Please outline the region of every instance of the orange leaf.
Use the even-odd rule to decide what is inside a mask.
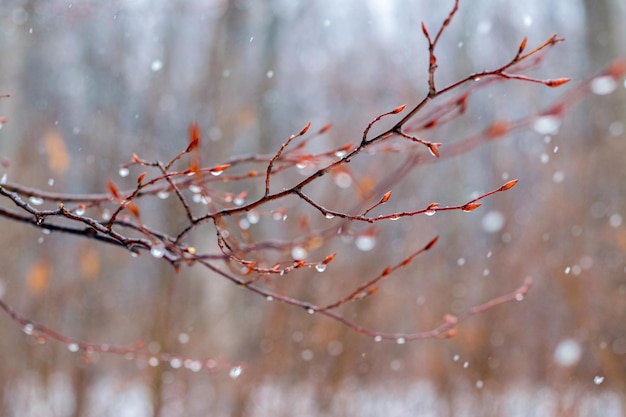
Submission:
[[[390,113],[395,114],[402,112],[406,107],[406,104],[396,107],[396,108]]]
[[[332,123],[328,123],[321,128],[318,133],[321,134],[322,134],[328,131],[332,127]]]
[[[322,264],[326,265],[328,264],[335,258],[336,254],[337,253],[333,253],[329,255],[322,261]]]
[[[439,238],[437,235],[436,237],[429,242],[424,248],[424,250],[430,250],[437,242]]]
[[[189,145],[186,151],[186,152],[190,152],[198,146],[200,139],[200,129],[197,123],[195,122],[194,122],[190,124],[188,133],[189,137]]]
[[[46,289],[50,276],[52,268],[50,264],[47,260],[40,259],[30,267],[27,273],[26,280],[28,288],[31,293],[38,294],[42,293]]]
[[[80,268],[82,276],[86,279],[91,280],[97,277],[97,276],[100,271],[100,259],[98,251],[89,246],[82,246],[80,257]]]
[[[143,180],[145,177],[147,173],[146,172],[142,172],[138,177],[137,179],[137,183],[140,184],[144,181]]]
[[[497,121],[493,123],[492,123],[487,130],[487,136],[490,138],[494,138],[499,137],[504,135],[508,132],[509,128],[508,123],[505,121]]]
[[[465,212],[470,212],[476,209],[481,206],[481,203],[470,203],[463,206],[462,209]]]
[[[43,139],[48,156],[48,164],[51,171],[56,174],[62,174],[66,172],[70,165],[70,157],[64,139],[59,131],[55,129],[53,129],[46,132]]]
[[[554,88],[558,87],[567,83],[572,80],[570,79],[572,78],[561,78],[557,79],[545,80],[543,83],[549,87]]]
[[[109,191],[112,195],[114,197],[117,199],[119,199],[119,192],[117,187],[109,178],[107,181],[107,184]]]
[[[311,125],[311,122],[309,122],[301,131],[299,134],[299,136],[301,136],[305,134],[309,129]]]
[[[500,187],[499,191],[505,191],[513,187],[517,184],[519,180],[518,179],[514,179],[514,180],[509,181],[502,186]]]
[[[390,191],[386,192],[381,200],[381,204],[383,204],[387,202],[391,196],[392,192]]]
[[[126,206],[127,209],[137,218],[141,217],[140,216],[140,212],[137,206],[134,202],[129,202]]]
[[[525,50],[527,42],[527,37],[524,37],[519,47],[518,53],[520,54]]]

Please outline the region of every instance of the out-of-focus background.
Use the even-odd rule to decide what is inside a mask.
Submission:
[[[504,305],[462,323],[455,338],[402,344],[377,343],[322,317],[267,301],[197,267],[175,274],[165,262],[69,236],[53,234],[1,219],[0,295],[24,314],[68,335],[100,343],[128,344],[145,339],[149,349],[247,364],[239,377],[225,369],[209,374],[110,355],[93,355],[90,363],[58,342],[37,343],[5,315],[0,315],[0,413],[4,416],[344,416],[464,416],[618,416],[626,414],[626,133],[626,90],[623,79],[613,86],[602,84],[556,126],[514,134],[459,157],[415,168],[398,186],[391,209],[413,210],[434,202],[456,205],[518,177],[518,187],[493,197],[473,213],[442,213],[378,225],[375,249],[364,253],[348,240],[339,240],[327,248],[341,253],[322,275],[314,271],[291,278],[288,289],[295,296],[339,294],[397,262],[439,233],[439,244],[381,286],[379,293],[347,312],[350,319],[379,330],[411,332],[434,327],[443,317],[518,287],[527,275],[537,283],[523,302]],[[318,151],[358,140],[372,118],[401,104],[415,105],[426,92],[427,52],[419,22],[434,31],[449,12],[453,1],[131,0],[100,1],[18,0],[0,2],[0,95],[0,114],[9,120],[0,131],[0,155],[8,181],[43,189],[76,193],[104,192],[107,177],[129,187],[135,177],[119,178],[117,169],[135,153],[148,160],[167,159],[185,147],[187,125],[195,119],[203,129],[205,163],[216,165],[231,155],[272,152],[310,120],[316,128],[332,121],[333,129],[313,145]],[[585,79],[626,53],[626,5],[620,0],[509,0],[491,1],[461,0],[459,12],[439,43],[438,85],[442,86],[470,73],[499,66],[511,58],[525,35],[530,49],[555,33],[566,38],[532,74],[539,77]],[[566,90],[510,81],[485,90],[469,101],[469,114],[427,138],[449,144],[486,127],[491,121],[534,115]],[[364,156],[352,166],[356,174],[375,180],[405,160],[397,155]],[[321,196],[341,209],[351,206],[345,191],[330,182]],[[155,208],[150,216],[170,226],[172,212]]]

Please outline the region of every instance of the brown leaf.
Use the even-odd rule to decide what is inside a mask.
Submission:
[[[51,171],[56,174],[64,174],[70,167],[71,159],[69,154],[63,137],[59,131],[55,129],[51,129],[46,132],[43,138],[44,143],[48,156],[48,164]]]
[[[560,79],[556,79],[546,80],[542,83],[549,87],[554,88],[558,87],[567,83],[572,80],[570,79],[572,78],[558,78]]]
[[[41,294],[47,287],[48,282],[50,277],[52,268],[48,260],[40,259],[30,266],[26,276],[26,280],[29,291],[34,294]]]

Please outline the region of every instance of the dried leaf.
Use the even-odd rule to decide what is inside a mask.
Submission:
[[[322,134],[326,132],[331,129],[332,125],[332,123],[328,123],[322,127],[319,131],[319,132],[317,133]]]
[[[86,246],[82,245],[80,253],[80,268],[82,277],[88,280],[92,280],[96,278],[99,274],[101,265],[100,261],[100,257],[98,251],[94,249],[90,246]]]
[[[326,265],[330,263],[336,256],[336,253],[332,253],[326,257],[322,262],[322,264]]]
[[[55,129],[51,129],[46,132],[43,139],[48,156],[48,164],[51,171],[56,174],[63,174],[70,168],[70,157],[63,137],[59,131]]]
[[[186,151],[186,152],[190,152],[195,149],[198,145],[200,140],[200,130],[198,124],[194,122],[190,124],[189,129],[189,145]]]
[[[309,129],[311,125],[311,122],[310,122],[300,131],[299,136],[300,136],[304,135]]]
[[[470,212],[476,209],[481,206],[481,203],[470,203],[463,206],[462,209],[465,212]]]
[[[439,143],[435,143],[429,142],[426,144],[430,152],[433,156],[438,157],[440,156],[438,148],[443,144]]]
[[[437,236],[431,240],[424,248],[424,250],[430,250],[437,242],[439,238],[439,236]]]
[[[395,108],[391,113],[392,114],[396,114],[402,112],[406,107],[406,103]]]
[[[107,184],[109,191],[114,198],[118,199],[120,198],[118,189],[116,185],[111,181],[113,180],[108,179],[107,182]]]
[[[542,83],[549,87],[554,88],[558,87],[567,83],[572,80],[570,79],[572,78],[558,78],[560,79],[556,79],[546,80]]]
[[[40,259],[32,265],[29,269],[26,276],[26,280],[28,287],[29,291],[34,294],[41,294],[47,287],[48,282],[50,277],[52,268],[48,260]]]
[[[524,37],[519,47],[518,54],[520,54],[525,50],[527,42],[527,37]]]
[[[499,191],[504,191],[508,190],[513,187],[517,184],[519,180],[518,179],[514,179],[514,180],[509,181],[499,188]]]
[[[509,130],[509,126],[507,122],[505,121],[495,121],[495,122],[491,124],[487,130],[487,136],[490,138],[494,138],[502,136],[506,134]]]

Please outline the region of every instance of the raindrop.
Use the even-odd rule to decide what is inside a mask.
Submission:
[[[392,221],[395,221],[399,219],[400,219],[401,216],[397,215],[393,215],[390,217],[388,218]]]
[[[564,182],[563,181],[566,175],[562,172],[564,171],[556,171],[553,175],[552,180],[553,178],[553,182],[558,183]]]
[[[250,224],[257,224],[260,220],[260,216],[258,212],[253,210],[247,213],[247,219]]]
[[[164,246],[160,245],[155,245],[151,248],[150,253],[151,255],[156,258],[162,258],[165,254],[166,251]]]
[[[240,219],[239,223],[238,224],[240,229],[243,230],[247,230],[250,228],[250,224],[248,220],[246,219]]]
[[[0,180],[0,185],[5,185],[7,182],[8,177],[6,173],[5,172],[2,176],[2,178]]]
[[[49,235],[51,234],[51,230],[49,229],[43,229],[42,232],[44,235]]]
[[[125,167],[123,167],[119,169],[118,173],[120,177],[127,177],[130,173],[129,169]]]
[[[549,162],[550,158],[548,154],[544,153],[543,152],[540,156],[540,159],[541,163],[545,164]]]
[[[515,296],[515,300],[518,301],[523,301],[524,299],[524,294],[520,293],[517,293]]]
[[[533,20],[531,16],[527,15],[526,14],[523,18],[523,24],[527,27],[531,26],[533,22]]]
[[[267,297],[266,295],[266,300],[269,301],[273,301],[274,299],[274,297],[270,295],[268,295]]]
[[[194,184],[189,186],[189,190],[193,193],[200,193],[202,190],[202,188],[197,185]]]
[[[182,362],[181,359],[177,358],[172,358],[169,363],[172,368],[177,369],[181,367],[182,366]]]
[[[41,205],[45,202],[44,201],[42,198],[34,196],[31,196],[29,199],[30,203],[37,206],[39,205]]]
[[[432,216],[436,214],[436,210],[433,209],[429,209],[424,212],[427,216]]]
[[[327,267],[327,265],[325,264],[319,264],[315,266],[315,269],[320,273],[325,271]]]
[[[82,206],[78,206],[74,211],[76,215],[81,216],[85,214],[85,208]]]
[[[484,382],[481,380],[476,381],[476,385],[475,383],[477,389],[482,389],[484,386]]]
[[[373,249],[375,247],[376,243],[376,239],[374,236],[368,235],[360,235],[355,239],[355,243],[358,249],[362,251],[369,251]]]
[[[536,118],[533,124],[533,129],[537,132],[541,134],[557,134],[559,130],[561,122],[559,118],[555,116],[543,116]]]
[[[308,308],[307,311],[307,313],[312,315],[313,314],[315,313],[315,310],[311,308]]]
[[[465,258],[461,257],[457,260],[457,265],[460,266],[461,266],[465,265],[466,261]]]
[[[343,158],[347,153],[347,152],[343,150],[339,150],[334,153],[335,156],[339,158]]]
[[[183,332],[178,335],[178,342],[182,344],[185,344],[189,342],[190,338],[189,334]]]
[[[617,88],[617,83],[613,76],[608,75],[601,76],[594,78],[591,82],[591,89],[594,94],[601,95],[606,95],[611,93]]]
[[[308,253],[306,249],[301,246],[294,246],[291,251],[291,255],[294,260],[304,260],[308,255]]]
[[[306,349],[301,352],[301,356],[304,361],[309,361],[313,359],[313,353],[310,349]]]
[[[70,343],[67,347],[70,352],[77,352],[79,349],[79,345],[75,343]]]
[[[406,339],[403,337],[399,337],[396,339],[396,343],[401,345],[406,343]]]
[[[328,219],[332,219],[336,216],[334,214],[330,213],[326,213],[325,217]]]
[[[494,233],[499,231],[503,228],[505,220],[504,215],[498,211],[492,210],[487,213],[482,219],[481,223],[483,230],[489,233]]]
[[[225,171],[223,170],[213,170],[209,172],[211,173],[211,175],[215,176],[219,176]]]
[[[151,367],[155,367],[159,365],[159,359],[156,357],[151,357],[148,359],[148,363]]]
[[[55,180],[53,178],[49,178],[47,182],[47,183],[51,188],[54,184]]]
[[[157,196],[158,198],[163,200],[168,198],[170,194],[169,191],[159,191],[157,194]]]
[[[382,341],[382,337],[379,335],[378,335],[374,337],[374,341],[376,342],[380,342]]]
[[[466,360],[463,364],[463,368],[466,369],[469,367],[469,362],[467,361]]]
[[[34,331],[34,325],[31,323],[27,323],[23,328],[24,333],[28,335],[32,335]]]
[[[235,366],[230,369],[229,374],[230,378],[235,379],[237,379],[243,372],[243,370],[241,366]]]
[[[245,202],[244,198],[238,196],[234,198],[233,203],[237,206],[242,206],[244,203]]]
[[[460,357],[458,354],[455,354],[453,357],[453,361],[455,362],[459,361]]]
[[[336,185],[340,188],[345,189],[350,187],[352,183],[352,178],[349,174],[344,172],[340,172],[334,177],[334,181]]]
[[[603,383],[605,378],[602,376],[595,376],[593,380],[593,381],[595,385],[599,385]]]
[[[158,60],[154,60],[151,64],[151,71],[156,72],[160,71],[163,67],[163,63],[162,61],[157,59]]]
[[[554,359],[557,364],[561,366],[567,367],[572,366],[579,362],[582,354],[582,350],[579,343],[574,340],[570,339],[565,339],[560,342],[557,346],[554,353]]]
[[[274,71],[270,70],[268,70],[266,74],[267,78],[269,79],[273,78],[274,74]]]
[[[611,226],[612,227],[616,228],[622,225],[623,220],[621,215],[617,214],[612,214],[609,218],[609,223]]]
[[[558,146],[554,146],[553,151],[553,153],[557,154],[556,153],[558,152],[559,148]]]
[[[565,274],[569,274],[571,270],[571,267],[567,266],[564,271]]]

